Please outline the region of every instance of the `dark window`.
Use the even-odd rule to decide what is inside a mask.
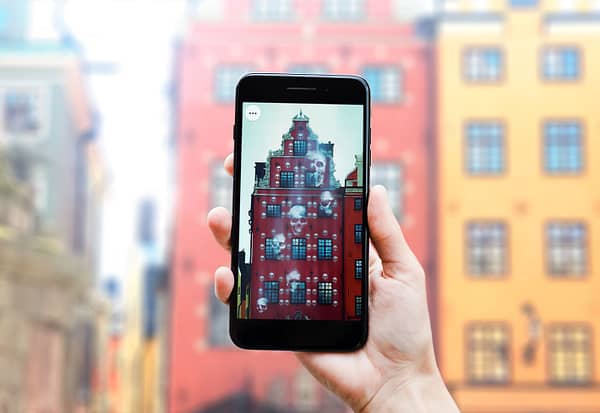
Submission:
[[[233,179],[226,172],[223,167],[222,162],[212,164],[211,192],[212,198],[212,208],[217,207],[224,207],[231,210],[231,207],[233,195]]]
[[[362,210],[362,198],[357,198],[355,199],[354,200],[354,210],[358,211],[361,210]]]
[[[214,293],[214,285],[211,284],[207,292],[210,298],[210,308],[209,331],[209,344],[213,347],[228,347],[232,345],[229,335],[229,310],[228,306],[224,306],[216,296]]]
[[[294,140],[293,148],[294,154],[294,156],[305,156],[307,152],[307,141],[305,140]]]
[[[279,260],[281,257],[281,246],[278,241],[276,241],[272,238],[267,238],[265,241],[265,258],[268,260]]]
[[[337,21],[354,21],[362,19],[366,15],[365,10],[365,0],[323,0],[323,13],[326,19]]]
[[[309,188],[313,188],[317,187],[317,176],[315,172],[306,172],[305,175],[305,187]]]
[[[362,279],[363,277],[363,260],[361,259],[359,260],[355,260],[355,279]]]
[[[281,213],[281,205],[269,204],[267,206],[267,217],[273,217],[278,218],[282,216]]]
[[[545,170],[549,173],[553,174],[574,173],[580,173],[583,169],[583,155],[582,132],[581,125],[577,122],[547,122],[544,127],[545,145],[544,144],[545,164]]]
[[[233,102],[235,98],[235,92],[236,86],[240,78],[250,71],[248,67],[239,65],[224,65],[216,67],[216,71],[215,97],[218,102]]]
[[[306,260],[306,239],[300,238],[296,238],[292,239],[292,260]]]
[[[554,277],[580,277],[585,275],[586,271],[587,237],[587,232],[585,224],[581,223],[549,223],[546,228],[547,256],[547,261],[548,273]]]
[[[591,335],[589,329],[585,325],[571,324],[570,325],[551,326],[548,340],[549,354],[550,381],[554,384],[565,385],[582,385],[591,383],[592,377]]]
[[[483,48],[475,47],[477,48],[471,48],[465,53],[463,65],[464,75],[465,79],[469,81],[480,82],[497,82],[502,78],[503,70],[503,56],[502,51],[498,48],[483,47]]]
[[[280,175],[280,187],[283,188],[294,188],[294,172],[290,171],[288,172],[281,172]]]
[[[469,274],[473,276],[484,277],[496,277],[505,274],[506,262],[506,227],[504,223],[496,222],[475,222],[469,224],[467,229],[468,233],[468,264]]]
[[[467,170],[469,174],[474,175],[498,174],[504,171],[504,129],[502,125],[496,122],[472,122],[467,125]]]
[[[330,239],[318,239],[318,245],[317,243],[318,251],[318,260],[320,261],[331,260],[332,258],[332,240]]]
[[[362,297],[360,296],[355,296],[355,316],[357,317],[361,317],[362,315]]]
[[[290,20],[293,16],[293,4],[292,0],[253,0],[253,16],[256,20],[263,21],[285,21]]]
[[[580,76],[580,53],[578,49],[570,47],[552,47],[544,49],[543,54],[542,70],[544,79],[552,81],[568,81],[577,80]]]
[[[378,163],[372,166],[371,171],[371,186],[382,185],[387,189],[389,201],[395,216],[402,223],[404,216],[403,202],[404,194],[404,178],[403,169],[401,165],[397,163]]]
[[[354,229],[354,241],[357,245],[358,244],[362,243],[363,237],[363,228],[362,224],[355,224]]]
[[[39,93],[32,89],[26,90],[15,90],[7,90],[4,96],[4,130],[9,134],[34,134],[39,132],[42,126],[41,111],[42,102]]]
[[[499,384],[506,383],[509,378],[509,345],[507,328],[501,325],[484,323],[469,327],[467,334],[467,346],[466,353],[468,366],[467,368],[469,380],[473,383],[482,384]]]
[[[372,100],[377,103],[399,103],[403,98],[403,79],[402,72],[397,67],[391,66],[370,66],[363,69],[362,75],[368,82],[370,87]]]
[[[279,282],[277,281],[268,281],[270,282],[265,282],[264,287],[264,297],[267,299],[268,303],[274,304],[278,304],[279,302]]]
[[[291,304],[306,304],[306,282],[295,281],[291,283],[291,287],[290,294]]]
[[[328,282],[318,282],[318,304],[329,305],[333,303],[333,284]]]

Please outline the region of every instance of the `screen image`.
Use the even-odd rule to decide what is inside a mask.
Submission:
[[[365,236],[363,225],[364,191],[363,167],[364,159],[363,141],[364,109],[362,105],[349,105],[278,103],[248,103],[243,104],[238,268],[237,317],[243,319],[295,320],[359,320],[362,315],[362,289],[363,271],[367,268],[363,255]]]

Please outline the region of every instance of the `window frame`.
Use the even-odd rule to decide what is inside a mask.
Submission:
[[[464,271],[468,278],[474,280],[484,280],[488,281],[497,280],[503,280],[509,277],[510,271],[510,247],[511,243],[510,238],[510,227],[507,220],[501,219],[475,219],[471,220],[467,220],[464,225],[465,259],[465,269]],[[492,273],[488,272],[482,273],[476,273],[472,271],[473,267],[471,259],[473,255],[471,248],[472,243],[471,238],[471,227],[475,225],[488,227],[495,226],[499,226],[503,228],[504,243],[503,246],[503,261],[501,271],[500,273]],[[495,248],[493,245],[491,248]]]
[[[574,118],[548,118],[541,121],[541,157],[542,163],[541,167],[544,174],[551,177],[577,177],[582,175],[587,171],[586,142],[587,132],[585,123],[583,120]],[[554,125],[554,126],[565,127],[571,124],[576,124],[579,128],[580,133],[579,138],[579,158],[581,162],[579,170],[559,169],[553,171],[548,168],[548,143],[547,145],[548,138],[546,131],[548,127]]]
[[[465,83],[479,85],[497,85],[503,83],[506,79],[506,70],[507,66],[506,61],[506,54],[504,48],[499,45],[487,45],[484,44],[480,45],[470,45],[464,48],[462,52],[461,67],[460,74],[461,72],[461,80]],[[494,50],[498,52],[500,64],[498,77],[492,79],[487,77],[483,78],[480,74],[476,79],[472,74],[470,70],[469,58],[470,54],[477,51],[480,52]]]
[[[382,185],[386,188],[391,207],[394,214],[399,223],[402,223],[406,217],[406,169],[405,165],[402,161],[391,159],[386,159],[373,164],[371,168],[370,185]],[[392,181],[388,178],[389,170],[394,170],[398,175],[398,179]],[[393,188],[388,184],[394,182]]]
[[[464,329],[464,370],[465,378],[470,385],[475,386],[495,386],[500,387],[510,385],[513,377],[513,354],[512,341],[513,341],[511,325],[508,323],[500,321],[476,321],[467,323]],[[496,380],[487,378],[480,380],[473,378],[474,367],[473,360],[475,353],[470,333],[476,328],[492,328],[497,327],[504,330],[505,344],[507,352],[506,357],[506,377],[501,380]],[[481,357],[485,359],[487,357]]]
[[[267,204],[266,209],[266,217],[271,218],[281,218],[282,216],[282,209],[280,204]]]
[[[354,316],[358,318],[360,318],[362,317],[363,309],[362,296],[358,295],[360,296],[355,296],[354,304],[355,312]],[[359,308],[360,310],[360,311],[358,310]]]
[[[355,259],[354,270],[354,279],[357,280],[362,280],[364,277],[364,260],[362,259]]]
[[[253,21],[263,23],[284,23],[293,21],[296,18],[295,13],[294,0],[275,0],[277,1],[269,0],[252,0],[250,6],[251,10],[250,13]],[[274,14],[272,10],[270,12],[264,13],[270,7],[266,7],[263,11],[261,8],[259,13],[259,6],[264,1],[264,5],[282,4],[286,4],[287,8],[286,14],[282,15]],[[287,3],[282,3],[284,1]]]
[[[505,176],[508,172],[509,162],[507,158],[509,151],[507,134],[507,126],[504,121],[497,119],[468,119],[463,126],[463,140],[464,150],[463,154],[464,160],[463,164],[466,175],[473,178],[495,178]],[[484,168],[480,168],[476,170],[471,166],[473,165],[472,158],[473,147],[470,140],[473,138],[470,134],[471,127],[482,126],[498,127],[500,132],[499,141],[500,154],[500,169],[496,170],[489,167]],[[487,158],[490,159],[491,145],[485,147],[487,154]],[[490,139],[489,133],[486,133],[485,138]],[[483,145],[479,145],[479,148],[483,148]]]
[[[0,83],[0,143],[4,140],[9,143],[18,142],[24,144],[37,144],[47,140],[52,126],[51,106],[51,92],[50,87],[47,83],[39,81],[26,82],[24,81],[6,81],[2,80]],[[36,112],[40,125],[36,132],[13,133],[6,130],[7,125],[6,112],[6,101],[8,94],[12,91],[18,91],[24,93],[37,95],[37,108]]]
[[[233,200],[233,178],[226,173],[221,162],[210,162],[210,197],[206,197],[210,199],[210,209],[217,207],[225,207],[230,211]],[[225,198],[228,200],[226,204],[221,203]],[[214,196],[219,192],[220,196]]]
[[[270,304],[278,305],[280,302],[280,282],[278,281],[265,281],[263,287],[263,297],[267,299],[267,303]],[[276,294],[277,300],[276,302],[271,301],[271,295],[268,294],[273,294],[273,292]]]
[[[368,80],[371,76],[368,76],[367,71],[372,71],[377,73],[378,80],[377,85],[381,84],[380,77],[387,72],[393,71],[397,77],[398,85],[397,92],[390,98],[385,96],[385,93],[381,94],[379,89],[375,85],[374,81],[370,81],[371,93],[371,100],[374,105],[401,105],[405,103],[407,94],[406,86],[407,86],[405,69],[400,65],[396,63],[382,63],[380,64],[368,64],[361,67],[360,72],[361,76]]]
[[[360,3],[360,7],[361,9],[356,16],[351,16],[346,13],[340,13],[338,10],[338,15],[332,15],[329,9],[331,7],[330,4],[342,5],[349,0],[322,0],[321,11],[320,15],[322,19],[328,22],[341,23],[356,23],[365,20],[368,16],[368,7],[367,0],[355,0]]]
[[[577,45],[573,44],[545,44],[540,47],[538,66],[538,77],[545,83],[577,83],[584,80],[584,57],[585,59],[584,49]],[[574,51],[576,55],[577,74],[574,78],[564,76],[564,67],[562,68],[563,72],[560,76],[550,77],[547,72],[546,57],[548,52],[553,52],[560,53],[564,51]],[[561,64],[564,65],[564,64],[561,60]]]
[[[213,89],[212,98],[215,103],[220,104],[230,105],[235,102],[235,84],[245,75],[252,72],[252,65],[242,62],[233,63],[223,62],[215,65],[213,71]],[[225,70],[232,71],[237,68],[241,74],[240,74],[234,82],[234,87],[229,90],[227,96],[221,93],[222,89],[220,87],[222,84],[220,78]],[[228,76],[232,76],[229,72]]]
[[[364,237],[364,228],[362,224],[355,224],[354,227],[354,243],[357,244],[362,244]]]
[[[318,282],[317,287],[317,305],[332,305],[334,300],[333,297],[333,282]]]
[[[279,183],[280,181],[279,187],[285,189],[293,189],[296,187],[295,184],[295,172],[293,171],[282,171],[280,172]],[[291,186],[284,186],[284,176],[286,176],[285,182],[289,182],[289,178],[291,175]]]
[[[333,261],[333,240],[328,238],[317,238],[317,257],[318,261]],[[324,251],[322,256],[321,251]],[[324,244],[323,246],[320,244]]]
[[[306,282],[304,281],[292,281],[290,284],[290,304],[295,305],[302,305],[306,304],[307,301],[306,296]],[[293,285],[302,285],[302,288],[299,289],[302,291],[302,300],[297,300],[298,296],[294,294],[293,289]]]
[[[292,238],[291,249],[291,260],[296,261],[306,261],[307,257],[307,242],[306,238]],[[298,248],[299,248],[301,253],[303,250],[303,257],[301,258],[296,258],[295,252],[297,247]],[[302,244],[300,245],[294,245],[296,244]]]
[[[568,323],[564,322],[554,322],[548,324],[547,331],[548,331],[546,341],[547,350],[546,353],[546,375],[548,384],[554,387],[562,387],[575,388],[586,387],[593,385],[595,376],[594,361],[595,363],[594,354],[595,345],[594,338],[594,331],[591,325],[585,322],[572,322]],[[589,380],[580,382],[576,381],[559,381],[554,379],[553,372],[553,352],[554,346],[552,334],[556,329],[566,329],[568,328],[572,329],[577,328],[582,328],[587,334],[586,340],[587,342],[587,354],[589,370]]]
[[[546,276],[552,280],[563,280],[574,281],[585,280],[589,277],[590,271],[590,237],[589,224],[583,219],[576,220],[550,219],[544,223],[543,229],[544,251],[544,268]],[[552,250],[548,232],[551,225],[560,225],[564,226],[569,225],[580,225],[583,229],[583,246],[584,250],[582,254],[583,260],[583,270],[581,274],[570,273],[568,274],[556,274],[551,271],[551,260]]]

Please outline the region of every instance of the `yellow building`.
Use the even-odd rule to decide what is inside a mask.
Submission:
[[[438,126],[439,241],[438,260],[439,279],[438,350],[442,372],[464,413],[548,412],[600,412],[600,108],[597,101],[600,94],[600,1],[489,0],[469,1],[442,1],[438,29]]]

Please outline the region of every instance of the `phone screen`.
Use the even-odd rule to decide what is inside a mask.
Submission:
[[[360,320],[363,312],[363,275],[368,268],[363,255],[365,239],[364,211],[366,199],[364,189],[364,105],[328,104],[243,102],[243,118],[241,130],[241,151],[237,304],[236,315],[241,319],[286,320]]]

